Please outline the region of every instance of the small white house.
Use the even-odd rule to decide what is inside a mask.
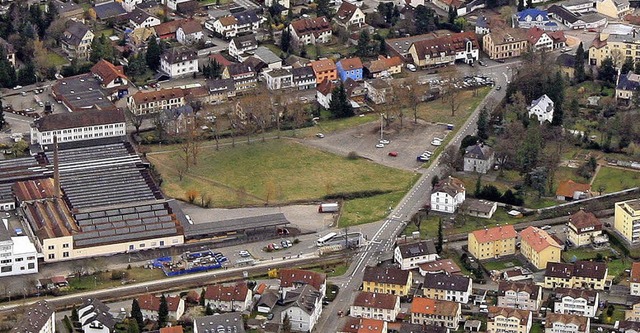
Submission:
[[[178,42],[184,45],[187,45],[195,43],[201,40],[204,35],[202,27],[198,21],[194,20],[184,20],[176,30],[176,38]]]
[[[439,212],[449,213],[453,213],[457,210],[458,206],[464,202],[465,198],[465,190],[464,183],[458,179],[452,177],[448,177],[440,181],[434,188],[431,195],[431,210]]]
[[[83,333],[109,333],[114,332],[116,322],[113,316],[110,314],[109,309],[106,305],[97,299],[93,298],[85,299],[82,305],[78,310],[79,321],[82,326]]]
[[[427,240],[415,243],[401,244],[397,246],[394,251],[394,261],[399,264],[402,270],[409,270],[418,268],[420,264],[431,262],[435,261],[439,259],[433,240]]]
[[[292,330],[306,332],[312,331],[321,315],[322,311],[322,294],[310,284],[307,284],[297,289],[286,292],[283,302],[285,305],[285,310],[281,311],[280,323],[284,320],[285,316],[288,316],[290,321]]]
[[[359,318],[365,318],[381,320],[389,322],[395,321],[400,311],[400,297],[392,294],[367,292],[360,292],[356,297],[353,304],[350,308],[350,315]]]
[[[550,123],[552,122],[554,110],[554,103],[546,94],[533,101],[528,108],[528,116],[530,117],[535,116],[539,122],[541,124],[546,121]]]
[[[252,292],[245,283],[241,282],[233,285],[211,285],[206,288],[205,295],[205,304],[214,309],[217,309],[224,312],[231,311],[244,311],[249,310],[252,302]]]
[[[596,290],[582,289],[560,288],[555,288],[554,312],[556,313],[578,315],[588,317],[595,317],[599,306],[599,294]]]

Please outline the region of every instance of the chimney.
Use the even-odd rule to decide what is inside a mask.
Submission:
[[[56,135],[55,134],[53,138],[54,150],[53,162],[54,172],[54,194],[55,198],[61,198],[60,182],[59,167],[58,144],[58,140]]]

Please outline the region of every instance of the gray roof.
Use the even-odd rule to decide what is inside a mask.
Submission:
[[[57,10],[59,14],[61,14],[77,10],[82,10],[82,7],[74,2],[75,1],[71,1],[63,2],[58,0],[54,0],[53,3]]]
[[[282,213],[277,213],[275,214],[271,214],[258,216],[239,218],[227,220],[194,224],[187,224],[183,225],[185,237],[189,237],[197,235],[202,235],[206,234],[213,235],[230,231],[237,231],[260,228],[283,226],[290,224],[290,223]]]
[[[116,322],[113,316],[109,311],[109,308],[103,303],[99,300],[94,298],[89,298],[84,300],[82,305],[78,311],[78,314],[81,320],[86,316],[87,316],[81,324],[84,326],[94,321],[98,321],[99,322],[106,327],[108,327],[111,332],[115,326]]]
[[[264,46],[259,46],[256,50],[252,52],[254,56],[258,58],[267,64],[280,63],[282,62],[282,59],[268,48]]]
[[[386,39],[387,46],[395,50],[398,54],[402,55],[406,55],[409,51],[409,49],[414,42],[435,38],[433,34],[423,34],[414,36],[406,37],[391,39]]]
[[[398,245],[400,251],[403,258],[407,258],[416,257],[433,254],[437,254],[434,241],[430,239],[419,242],[415,243],[404,244]]]
[[[251,35],[240,36],[236,37],[231,40],[238,49],[250,47],[256,47],[256,49],[258,44],[255,35],[251,34]]]
[[[260,298],[258,302],[257,301],[257,306],[266,306],[270,308],[273,308],[277,302],[279,298],[277,294],[271,291],[266,291]]]
[[[572,24],[578,21],[578,17],[570,11],[563,7],[554,4],[547,9],[548,12],[556,17],[562,19],[560,20],[566,21]]]
[[[640,86],[640,75],[636,74],[632,72],[628,72],[627,74],[621,75],[619,77],[619,81],[617,85],[616,89],[631,91],[637,91]]]
[[[240,26],[257,22],[261,19],[260,18],[257,14],[257,10],[248,10],[240,12],[231,14],[236,18],[238,26]]]
[[[87,73],[58,80],[54,83],[52,89],[55,94],[57,99],[63,100],[72,110],[77,111],[80,109],[99,108],[99,109],[106,110],[115,108],[114,104],[108,99],[105,93],[102,89],[100,81],[94,77],[92,73]]]
[[[542,287],[532,282],[518,282],[500,281],[498,287],[498,296],[504,296],[507,291],[521,292],[525,292],[529,294],[529,299],[536,300],[542,291]]]
[[[63,42],[71,45],[78,46],[81,42],[83,38],[90,29],[89,27],[80,22],[76,21],[72,21],[72,22],[67,28],[64,32],[62,38]]]
[[[183,47],[176,47],[165,51],[162,55],[162,59],[168,63],[173,64],[185,61],[194,60],[198,59],[198,55],[197,52]]]
[[[425,276],[423,288],[428,289],[455,291],[466,292],[468,289],[471,279],[467,277],[459,275],[439,274],[429,274]]]
[[[129,12],[129,20],[130,20],[136,24],[139,25],[143,23],[150,17],[153,17],[150,14],[136,7],[130,14]]]
[[[493,154],[493,149],[487,145],[480,143],[466,148],[464,157],[467,158],[486,160],[489,160]]]
[[[125,14],[127,13],[119,2],[111,2],[97,5],[93,8],[95,12],[98,19],[105,19],[114,17]]]
[[[207,85],[211,94],[217,93],[220,92],[225,92],[232,91],[236,88],[235,87],[233,79],[229,78],[230,79],[223,79],[211,80],[207,81]]]
[[[431,325],[425,325],[406,323],[401,323],[398,333],[446,333],[450,330],[447,327]]]
[[[302,67],[292,68],[291,71],[293,75],[293,80],[296,81],[300,81],[304,80],[315,79],[315,74],[312,67],[306,66]]]
[[[284,301],[285,304],[292,303],[287,307],[295,306],[301,309],[309,314],[313,312],[318,298],[322,297],[321,293],[310,284],[306,284],[291,291],[287,291]]]
[[[27,306],[24,313],[24,316],[20,322],[13,328],[11,332],[18,333],[28,333],[39,332],[51,317],[54,314],[55,308],[45,301],[40,301],[32,305]]]
[[[194,326],[197,327],[198,332],[218,332],[220,330],[224,329],[224,332],[245,333],[243,318],[241,312],[232,312],[230,313],[219,314],[202,317],[198,317],[194,319]]]
[[[11,241],[11,236],[8,229],[5,227],[4,223],[0,223],[0,242]]]
[[[575,55],[571,54],[564,53],[559,55],[556,59],[556,64],[561,66],[574,68],[575,64]]]
[[[481,199],[479,199],[469,198],[465,200],[466,210],[466,211],[487,213],[485,214],[487,214],[491,212],[496,204],[495,202]]]

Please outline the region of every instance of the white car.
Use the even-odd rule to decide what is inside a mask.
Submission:
[[[431,141],[431,145],[436,146],[440,146],[442,145],[442,141],[440,140],[435,139]]]
[[[430,151],[426,151],[421,155],[430,156],[434,154]]]
[[[385,144],[385,145],[390,143],[390,141],[385,139],[381,139],[380,141],[379,139],[379,143],[384,144]]]
[[[374,147],[379,148],[383,148],[386,146],[384,144],[380,143],[379,143]]]
[[[325,137],[323,133],[318,133],[317,132],[316,137],[320,138],[324,138]]]
[[[239,255],[242,257],[248,257],[252,255],[247,251],[245,250],[240,250],[242,251],[239,251]]]
[[[13,87],[13,90],[17,90],[23,88],[21,85],[16,85],[18,86]]]

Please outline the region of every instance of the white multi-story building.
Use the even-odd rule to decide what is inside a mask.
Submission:
[[[301,46],[312,44],[313,45],[320,43],[327,43],[331,40],[332,30],[330,21],[326,17],[322,16],[317,18],[304,18],[292,22],[287,30],[291,33],[292,40],[296,45]]]
[[[50,114],[35,120],[31,127],[31,144],[36,144],[42,146],[53,144],[53,139],[56,135],[58,143],[88,140],[99,138],[114,137],[126,135],[126,119],[123,110],[90,110],[79,112]]]
[[[217,309],[224,312],[231,311],[244,311],[249,310],[252,303],[252,291],[247,287],[246,283],[241,282],[233,285],[212,285],[207,287],[205,293],[205,305],[209,306],[213,309]]]
[[[142,0],[122,0],[121,3],[122,3],[122,7],[128,12],[130,12],[134,10],[138,4],[140,4],[144,1]]]
[[[532,325],[532,315],[531,311],[512,308],[498,307],[492,306],[488,308],[487,333],[526,333],[530,332]]]
[[[281,312],[280,323],[284,321],[285,316],[288,316],[292,330],[306,332],[311,332],[315,326],[322,312],[322,302],[323,294],[320,292],[309,283],[294,290],[286,291],[283,301],[286,307],[285,310]]]
[[[555,290],[554,313],[570,314],[588,317],[595,317],[599,304],[599,294],[596,290],[580,289],[556,288]]]
[[[276,69],[268,70],[263,72],[263,76],[265,79],[267,86],[269,90],[277,90],[290,88],[294,85],[292,72],[290,68],[283,68],[281,69]]]
[[[431,210],[439,212],[449,213],[453,213],[457,210],[458,206],[464,202],[465,198],[465,188],[463,182],[453,177],[449,177],[440,181],[434,188],[431,195]]]
[[[170,89],[164,89],[156,91],[140,91],[127,97],[127,103],[129,110],[134,114],[141,115],[160,112],[162,110],[173,109],[186,105],[184,91],[179,88],[172,88]]]
[[[350,316],[375,319],[391,322],[395,321],[400,311],[400,296],[382,293],[360,292],[356,297],[353,304],[350,308]]]
[[[546,315],[545,322],[545,333],[590,333],[590,318],[586,317],[563,314],[550,313]]]
[[[500,307],[507,307],[533,311],[538,311],[542,301],[542,287],[531,282],[515,282],[501,281],[498,286],[498,300],[497,305]]]
[[[472,293],[472,282],[471,278],[459,275],[439,274],[426,275],[423,284],[423,296],[428,298],[451,301],[460,303],[467,304]]]
[[[439,259],[435,246],[432,240],[427,240],[415,243],[401,244],[397,246],[394,251],[394,261],[399,264],[401,269],[406,270],[416,269],[421,264],[435,261]]]
[[[198,72],[199,70],[197,52],[183,48],[173,48],[162,54],[160,61],[160,69],[172,78],[188,76]]]
[[[116,322],[114,316],[109,312],[109,308],[103,303],[97,299],[93,298],[85,299],[82,305],[78,310],[79,321],[82,326],[83,333],[109,333],[114,332]]]
[[[195,20],[190,19],[188,20],[184,20],[176,30],[176,38],[178,42],[184,45],[187,45],[195,43],[201,40],[204,36],[203,30],[201,24]]]
[[[544,121],[552,122],[554,110],[554,103],[546,94],[533,101],[528,108],[528,117],[535,116],[541,125]]]
[[[11,332],[49,333],[56,333],[56,329],[55,308],[46,301],[39,301],[34,304],[29,305],[24,317],[12,328]]]
[[[177,11],[177,6],[179,3],[183,3],[191,0],[165,0],[162,2],[166,2],[167,7],[172,10],[175,11]]]
[[[30,240],[28,236],[11,236],[8,226],[4,221],[0,225],[0,277],[37,273],[38,271],[37,251],[34,245]]]

